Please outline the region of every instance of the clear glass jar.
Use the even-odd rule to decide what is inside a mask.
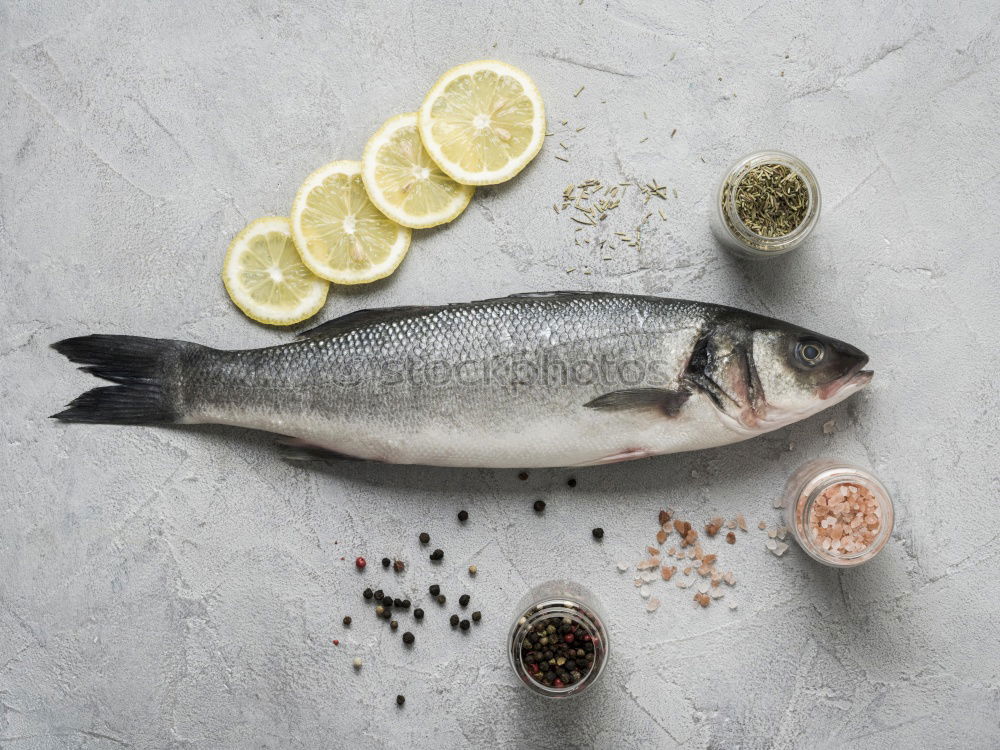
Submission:
[[[787,481],[782,498],[785,523],[800,546],[810,557],[826,565],[837,567],[853,567],[872,559],[885,545],[891,535],[894,521],[893,504],[888,492],[878,479],[862,467],[830,459],[824,458],[811,461],[801,466]],[[841,552],[824,547],[827,530],[818,528],[815,518],[823,512],[822,507],[827,501],[823,498],[844,489],[850,498],[856,496],[849,490],[853,486],[859,492],[862,488],[874,498],[875,511],[872,515],[877,518],[878,524],[871,532],[873,538],[860,550]]]
[[[722,244],[738,255],[754,259],[774,257],[788,252],[802,244],[813,231],[820,215],[821,199],[819,185],[812,171],[797,157],[781,151],[760,151],[748,155],[735,162],[723,177],[716,192],[712,221],[713,233]],[[764,164],[774,164],[786,167],[800,177],[807,191],[807,208],[804,218],[792,232],[781,236],[769,237],[757,233],[749,228],[741,219],[736,207],[736,193],[741,181],[749,171]]]
[[[549,581],[533,588],[519,602],[508,636],[507,648],[510,664],[521,681],[536,694],[552,698],[567,698],[581,693],[599,680],[606,666],[610,648],[604,615],[593,594],[578,584],[567,581]],[[572,641],[584,655],[570,657],[578,661],[569,672],[578,672],[579,677],[568,684],[545,684],[532,675],[545,675],[539,663],[526,660],[527,653],[537,653],[524,648],[526,637],[549,625],[564,626],[570,631],[564,634],[557,631],[554,635],[565,641],[566,635],[572,635]],[[544,665],[555,674],[564,665]],[[586,658],[589,653],[593,654],[592,661]]]

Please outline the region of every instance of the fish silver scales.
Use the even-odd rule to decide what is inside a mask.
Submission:
[[[103,399],[85,395],[57,417],[70,421],[221,423],[274,431],[343,455],[389,462],[460,466],[523,467],[592,464],[724,444],[781,426],[834,403],[868,382],[860,369],[868,358],[851,346],[788,324],[730,308],[680,300],[599,293],[543,293],[437,307],[394,308],[353,313],[322,325],[290,344],[257,350],[221,351],[191,344],[125,337],[81,337],[55,346],[102,377],[123,373]],[[144,343],[132,366],[146,368],[129,375],[125,339]],[[824,352],[823,362],[804,366],[800,351],[802,342]],[[107,340],[114,340],[116,373],[106,371]],[[149,419],[140,419],[143,404],[150,407]],[[126,418],[114,418],[120,404]]]

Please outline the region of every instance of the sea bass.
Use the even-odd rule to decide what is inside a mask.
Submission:
[[[847,398],[871,381],[865,353],[848,344],[775,319],[729,307],[675,299],[594,292],[547,292],[457,304],[361,310],[327,322],[282,345],[250,350],[220,350],[182,341],[111,335],[91,335],[59,341],[54,348],[93,374],[117,384],[85,392],[54,417],[62,421],[117,424],[216,423],[265,430],[298,440],[300,444],[342,456],[393,463],[475,467],[546,467],[602,464],[737,442],[800,420]]]

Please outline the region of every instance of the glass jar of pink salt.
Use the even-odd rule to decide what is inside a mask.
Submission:
[[[884,547],[892,532],[894,518],[892,501],[887,490],[876,477],[861,467],[830,459],[817,459],[804,464],[789,479],[784,489],[783,500],[785,523],[802,549],[815,560],[834,567],[851,567],[869,561]]]

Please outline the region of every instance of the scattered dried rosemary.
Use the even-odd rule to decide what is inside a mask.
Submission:
[[[809,207],[809,198],[806,186],[801,177],[786,166],[779,164],[767,163],[756,166],[745,173],[735,186],[735,203],[737,214],[748,229],[761,236],[771,238],[787,236],[803,222]],[[727,203],[732,186],[728,184],[724,187],[723,201]]]

